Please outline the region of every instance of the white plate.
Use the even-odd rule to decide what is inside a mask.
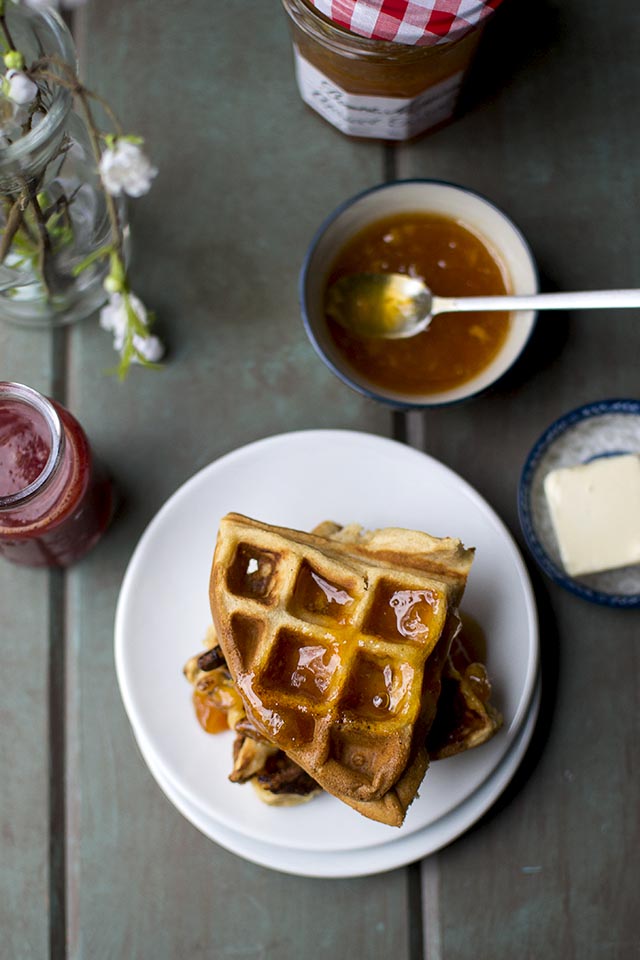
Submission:
[[[413,803],[401,832],[407,835],[435,822],[469,797],[493,771],[513,743],[530,703],[539,658],[536,613],[528,576],[512,538],[492,509],[465,481],[433,459],[393,440],[347,431],[307,431],[276,436],[246,446],[204,468],[176,492],[153,519],[136,548],[123,581],[116,617],[116,667],[125,706],[134,730],[169,782],[192,804],[225,827],[258,841],[297,849],[354,850],[398,839],[399,830],[368,820],[326,794],[307,805],[283,810],[261,804],[251,788],[231,784],[227,778],[231,763],[232,734],[208,735],[199,728],[192,711],[190,692],[181,667],[201,646],[210,617],[208,595],[209,570],[220,518],[231,509],[273,523],[308,529],[323,519],[362,523],[365,527],[402,526],[423,529],[436,536],[453,535],[478,548],[462,607],[482,625],[488,639],[488,670],[493,682],[496,702],[505,717],[505,728],[481,749],[431,765],[420,797]]]
[[[215,818],[208,817],[178,791],[156,766],[151,755],[145,757],[152,774],[167,797],[186,819],[217,844],[247,860],[278,871],[307,877],[336,878],[363,876],[398,868],[435,852],[453,841],[478,821],[504,790],[514,775],[529,745],[534,731],[540,704],[540,684],[538,680],[528,713],[510,750],[483,785],[453,811],[435,823],[408,835],[403,835],[385,844],[352,851],[319,851],[297,850],[253,840],[242,834],[225,827]],[[144,757],[145,751],[138,743]]]

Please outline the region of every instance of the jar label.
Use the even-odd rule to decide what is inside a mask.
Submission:
[[[297,82],[302,99],[322,116],[345,134],[354,136],[396,140],[407,139],[452,118],[463,78],[463,71],[458,72],[411,98],[401,98],[352,94],[332,81],[302,56],[294,45]]]

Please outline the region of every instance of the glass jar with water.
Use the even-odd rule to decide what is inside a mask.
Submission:
[[[75,110],[73,93],[63,82],[76,68],[75,48],[70,33],[56,12],[11,5],[10,34],[11,46],[24,55],[25,65],[46,61],[47,67],[38,81],[37,99],[22,107],[5,95],[0,96],[0,319],[33,326],[60,326],[89,316],[107,299],[102,283],[109,270],[109,257],[93,255],[109,244],[110,224],[105,197],[100,185],[94,149],[83,117]]]

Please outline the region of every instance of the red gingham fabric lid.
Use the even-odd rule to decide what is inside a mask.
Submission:
[[[459,39],[463,34],[476,26],[499,6],[502,0],[307,0],[310,4],[336,24],[358,35],[376,40],[391,41],[412,45],[430,45]]]

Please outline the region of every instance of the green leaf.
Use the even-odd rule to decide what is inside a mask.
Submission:
[[[148,327],[140,318],[132,306],[129,295],[126,291],[123,295],[125,306],[129,330],[132,340],[134,333],[144,337],[148,336]]]
[[[113,249],[111,245],[110,245],[97,249],[87,256],[87,257],[74,267],[72,272],[74,277],[78,276],[85,270],[95,262],[108,256],[111,254]]]
[[[133,332],[128,328],[125,338],[121,354],[121,359],[117,369],[118,376],[121,381],[124,380],[129,370],[135,354],[135,349],[133,343]]]
[[[134,347],[134,352],[137,359],[140,365],[148,369],[159,370],[163,368],[163,364],[149,360]]]

